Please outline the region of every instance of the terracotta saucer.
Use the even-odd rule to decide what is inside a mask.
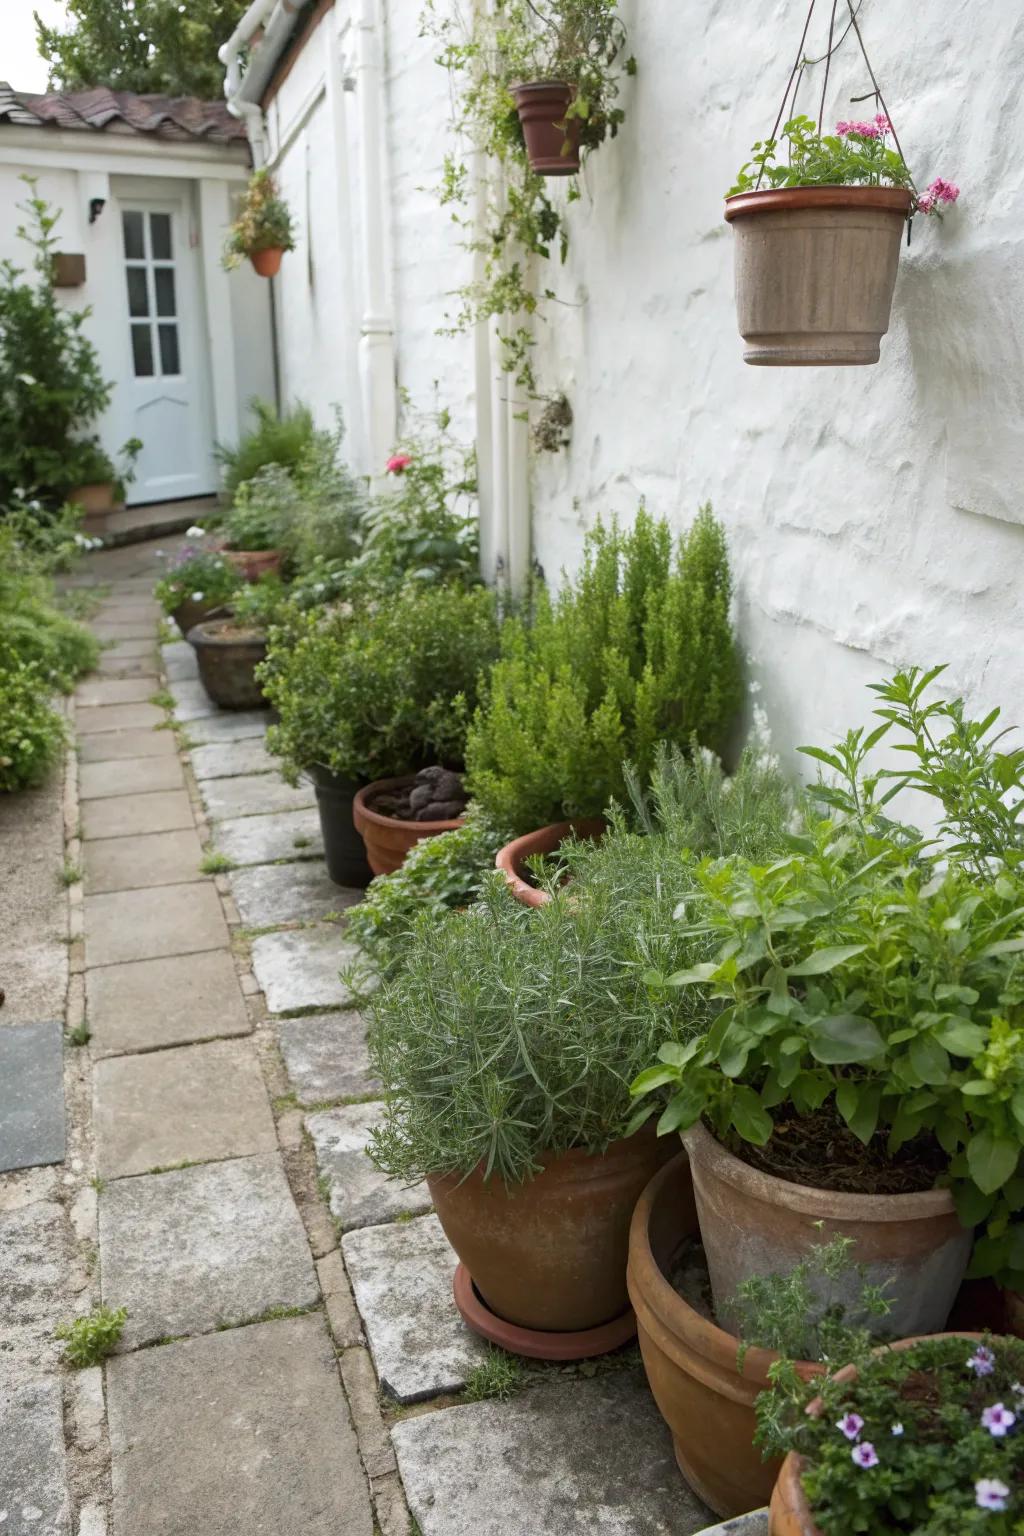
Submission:
[[[637,1327],[635,1315],[631,1307],[617,1318],[595,1328],[573,1332],[552,1332],[525,1328],[498,1318],[483,1302],[467,1269],[460,1263],[456,1269],[453,1288],[456,1306],[467,1326],[477,1334],[513,1354],[544,1360],[565,1362],[607,1354],[635,1338]]]

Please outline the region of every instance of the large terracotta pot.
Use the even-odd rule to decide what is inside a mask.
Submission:
[[[276,275],[280,270],[284,253],[283,248],[268,248],[260,251],[254,251],[250,253],[250,260],[256,273],[262,277],[270,278]]]
[[[201,680],[208,695],[218,707],[231,710],[255,709],[269,707],[255,676],[256,666],[266,658],[266,636],[258,631],[239,629],[231,617],[204,621],[196,626],[185,637],[195,650]]]
[[[530,884],[526,877],[526,860],[532,856],[553,854],[571,834],[581,839],[599,840],[606,830],[606,823],[602,818],[560,822],[525,835],[506,845],[497,853],[495,865],[503,874],[516,900],[525,906],[538,907],[548,903],[550,899],[549,893]]]
[[[814,1519],[801,1483],[804,1459],[791,1452],[784,1460],[770,1503],[769,1536],[823,1536]],[[886,1347],[896,1351],[903,1351],[922,1341],[922,1336],[901,1339]],[[836,1381],[856,1381],[859,1373],[857,1367],[851,1365],[845,1367],[836,1374]],[[961,1337],[966,1341],[977,1342],[985,1336],[977,1333],[939,1334],[939,1338]],[[821,1399],[815,1399],[808,1407],[807,1412],[817,1418],[822,1408]]]
[[[361,788],[354,797],[352,814],[355,826],[363,839],[369,864],[375,876],[389,874],[401,867],[407,854],[422,840],[455,830],[464,825],[464,819],[418,822],[384,815],[373,810],[373,802],[379,796],[415,783],[415,774],[373,782]]]
[[[641,1196],[633,1216],[629,1245],[628,1292],[637,1318],[640,1347],[652,1394],[672,1433],[677,1461],[689,1484],[716,1513],[730,1517],[767,1503],[781,1462],[765,1463],[754,1444],[756,1396],[769,1385],[768,1370],[779,1356],[765,1349],[749,1348],[740,1371],[738,1364],[739,1339],[702,1316],[676,1291],[667,1278],[682,1242],[698,1233],[697,1215],[687,1155],[682,1151],[656,1175]],[[808,1378],[823,1369],[808,1362],[797,1367]]]
[[[575,96],[574,87],[563,81],[544,81],[514,86],[512,90],[522,127],[531,170],[542,176],[562,176],[576,174],[580,169],[579,149],[582,125],[579,118],[567,119],[565,115]]]
[[[727,199],[725,216],[736,233],[735,284],[739,329],[745,341],[744,361],[761,366],[864,365],[879,362],[881,336],[887,332],[903,234],[911,203],[911,192],[896,188],[839,186],[775,189],[746,192]]]
[[[86,515],[104,515],[114,511],[113,483],[108,481],[78,486],[68,491],[66,498],[68,502],[81,507]]]
[[[510,1188],[498,1174],[485,1181],[480,1167],[467,1177],[457,1172],[427,1180],[436,1211],[447,1236],[489,1309],[502,1319],[527,1329],[566,1333],[592,1329],[621,1315],[628,1306],[626,1271],[630,1222],[636,1201],[669,1150],[649,1131],[615,1143],[601,1157],[577,1150],[549,1159],[535,1178]]]
[[[246,551],[234,550],[222,547],[220,553],[240,574],[247,583],[254,584],[267,575],[279,573],[283,560],[282,550]]]
[[[877,1285],[887,1281],[892,1308],[884,1321],[886,1332],[902,1336],[935,1333],[945,1326],[970,1257],[974,1234],[960,1225],[949,1190],[938,1189],[899,1195],[852,1194],[801,1185],[761,1172],[734,1156],[698,1122],[682,1138],[689,1153],[701,1233],[708,1263],[717,1317],[730,1326],[730,1304],[742,1282],[754,1276],[788,1271],[806,1257],[810,1247],[840,1233],[855,1239],[854,1260],[866,1267],[868,1279]],[[861,1284],[856,1272],[847,1277],[848,1296],[840,1283],[835,1298],[854,1307]]]
[[[354,824],[353,814],[355,797],[360,786],[357,782],[341,778],[317,763],[308,772],[315,789],[328,876],[336,885],[351,889],[365,889],[373,875],[367,861],[364,842]]]

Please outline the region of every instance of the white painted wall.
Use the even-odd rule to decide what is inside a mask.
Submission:
[[[890,331],[878,366],[864,369],[760,370],[743,364],[733,305],[731,236],[722,218],[722,197],[753,141],[769,131],[802,28],[807,0],[738,5],[715,0],[621,0],[640,74],[626,90],[627,125],[589,164],[582,202],[568,211],[573,249],[566,269],[544,274],[563,300],[538,327],[537,368],[542,389],[567,393],[577,418],[571,448],[533,464],[533,550],[551,579],[577,559],[585,530],[599,513],[632,516],[641,497],[683,529],[700,501],[710,499],[729,530],[742,638],[779,744],[826,739],[869,713],[865,683],[904,663],[950,660],[952,683],[980,707],[1001,701],[1010,720],[1024,720],[1024,527],[1024,124],[1017,105],[1024,66],[1024,16],[1017,0],[925,0],[911,8],[864,0],[861,23],[907,155],[922,185],[939,173],[962,185],[962,200],[943,222],[916,220],[912,248],[903,254]],[[447,82],[418,33],[418,5],[389,0],[385,8],[389,138],[391,271],[398,377],[422,407],[436,380],[468,436],[472,431],[472,353],[469,341],[438,339],[449,292],[469,270],[447,215],[422,189],[434,184],[446,148]],[[285,390],[325,402],[345,397],[342,364],[358,304],[309,281],[303,245],[281,278]],[[283,184],[304,225],[303,159],[315,190],[329,151],[311,121],[307,142],[284,157]],[[310,45],[278,96],[279,136],[300,113],[322,63],[320,45]],[[869,83],[849,45],[834,62],[828,119],[860,114],[848,101]],[[315,233],[330,219],[313,190],[314,276],[334,259]],[[801,104],[816,113],[817,85],[811,84]]]

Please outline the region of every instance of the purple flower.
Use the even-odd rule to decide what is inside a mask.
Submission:
[[[871,1468],[877,1465],[879,1460],[874,1447],[870,1442],[864,1442],[853,1447],[851,1451],[851,1457],[854,1463],[862,1468]]]
[[[836,1426],[847,1439],[853,1441],[857,1440],[864,1424],[863,1418],[853,1412],[849,1412],[837,1422]]]
[[[997,1403],[984,1410],[981,1416],[981,1423],[990,1433],[993,1437],[1000,1438],[1004,1437],[1016,1421],[1016,1415],[1001,1403]]]
[[[995,1364],[995,1357],[993,1351],[984,1345],[980,1345],[966,1363],[968,1368],[974,1370],[978,1377],[987,1376],[993,1372]]]
[[[978,1508],[996,1511],[1002,1511],[1006,1509],[1010,1490],[1001,1480],[992,1478],[983,1478],[975,1482],[976,1504]]]

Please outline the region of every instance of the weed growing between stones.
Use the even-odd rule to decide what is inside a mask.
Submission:
[[[209,849],[204,854],[199,866],[200,873],[210,875],[227,872],[236,867],[235,862],[225,854],[214,849]]]
[[[113,1352],[121,1336],[128,1314],[125,1308],[112,1309],[101,1306],[69,1323],[60,1324],[55,1331],[55,1337],[66,1344],[65,1356],[69,1363],[79,1370],[99,1364]]]
[[[66,888],[78,883],[82,880],[84,871],[82,865],[69,859],[65,859],[59,875],[59,883]]]
[[[150,696],[148,702],[154,706],[170,713],[174,708],[174,699],[170,692],[165,689],[161,689]]]
[[[486,1358],[468,1373],[465,1388],[466,1401],[476,1402],[488,1399],[509,1400],[520,1391],[527,1382],[528,1374],[521,1360],[499,1349],[490,1347]]]
[[[87,1023],[83,1021],[67,1033],[68,1042],[73,1046],[80,1047],[86,1046],[91,1037],[91,1032]]]

